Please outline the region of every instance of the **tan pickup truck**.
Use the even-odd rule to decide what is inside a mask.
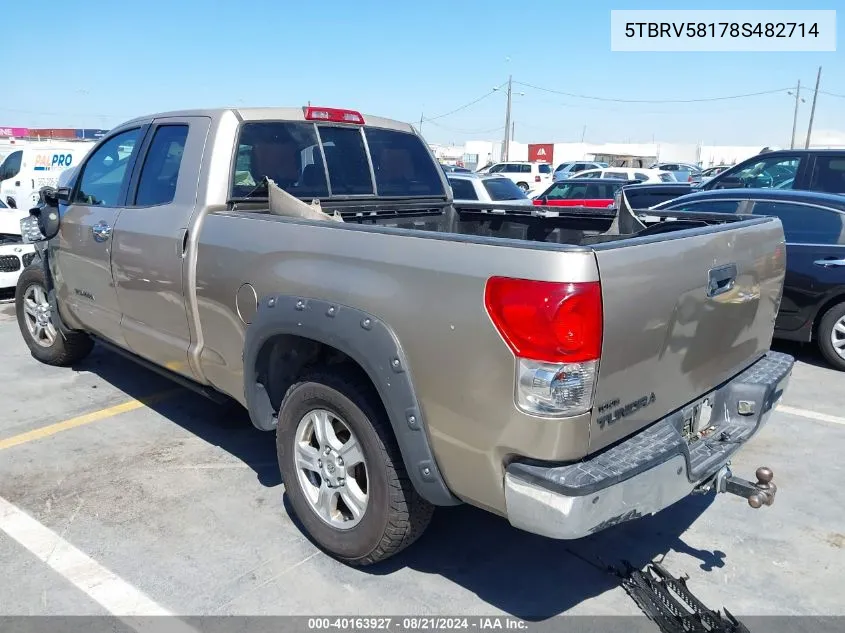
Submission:
[[[279,462],[291,506],[314,540],[338,559],[361,566],[390,557],[420,537],[436,506],[467,502],[503,516],[520,529],[569,540],[660,510],[694,492],[733,492],[755,507],[772,504],[776,490],[765,467],[754,482],[737,479],[728,467],[730,457],[766,421],[788,381],[794,359],[769,350],[784,277],[784,237],[779,219],[697,214],[646,228],[625,211],[496,205],[495,213],[479,204],[456,207],[444,175],[422,138],[407,124],[329,107],[185,111],[137,118],[114,129],[88,154],[67,187],[42,191],[42,202],[21,225],[27,240],[37,242],[39,255],[20,277],[15,298],[20,329],[35,359],[64,366],[82,359],[97,341],[214,398],[225,396],[243,404],[257,428],[276,432]]]

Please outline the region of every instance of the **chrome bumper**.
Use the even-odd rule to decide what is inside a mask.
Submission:
[[[788,384],[794,359],[788,355],[770,352],[751,367],[715,390],[714,420],[719,420],[716,430],[710,437],[691,444],[683,436],[683,408],[621,443],[577,463],[562,465],[539,465],[517,461],[507,467],[504,480],[507,518],[514,527],[555,539],[577,539],[626,521],[655,513],[677,502],[696,490],[728,492],[717,480],[734,452],[758,432],[767,421]]]

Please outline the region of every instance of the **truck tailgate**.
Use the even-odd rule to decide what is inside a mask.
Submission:
[[[785,267],[784,237],[780,221],[774,218],[743,221],[594,247],[601,280],[604,321],[603,343],[590,430],[590,452],[601,449],[709,393],[715,387],[745,369],[769,349],[782,290]]]

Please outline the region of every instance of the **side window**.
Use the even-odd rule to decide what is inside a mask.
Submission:
[[[577,163],[572,167],[571,171],[574,172],[584,171],[584,170],[593,168],[594,167],[585,163]]]
[[[800,205],[777,202],[756,202],[752,211],[756,215],[770,215],[777,216],[781,221],[787,243],[797,243],[834,245],[838,244],[845,245],[845,214],[832,210],[806,205]]]
[[[173,201],[175,196],[181,162],[189,129],[189,125],[165,125],[157,128],[144,160],[134,204],[141,206],[146,206],[168,204]]]
[[[682,203],[663,208],[668,210],[679,211],[692,211],[704,213],[736,213],[741,201],[737,200],[704,200],[692,202]]]
[[[539,167],[539,172],[543,174],[550,174],[551,172],[551,166],[547,164],[540,164]]]
[[[603,174],[602,178],[605,178],[628,179],[628,174],[624,172],[608,171]]]
[[[810,190],[833,193],[845,193],[845,155],[820,155],[816,158],[810,182]]]
[[[504,171],[505,165],[501,164],[496,164],[489,169],[488,173],[499,173]]]
[[[755,188],[791,188],[800,163],[800,158],[795,156],[790,157],[779,156],[759,160],[727,175],[738,178],[744,187]]]
[[[635,178],[636,179],[645,181],[649,179],[649,175],[639,172],[635,172],[634,176]]]
[[[82,167],[82,172],[72,203],[112,207],[118,205],[122,189],[129,176],[127,166],[135,152],[140,133],[140,127],[120,133],[111,138],[94,151]]]
[[[580,178],[602,178],[602,172],[598,171],[591,171],[577,174],[576,173],[575,177]]]
[[[532,171],[532,166],[529,164],[520,164],[522,165],[518,165],[518,171],[521,173],[531,173]]]
[[[477,200],[478,198],[473,185],[469,180],[456,178],[448,180],[452,188],[455,200]]]

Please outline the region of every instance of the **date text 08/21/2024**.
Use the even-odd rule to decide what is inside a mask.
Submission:
[[[470,630],[524,630],[528,627],[526,621],[513,617],[501,617],[497,616],[489,617],[442,617],[413,616],[400,618],[384,617],[314,617],[308,619],[307,628],[312,631],[329,630],[370,630],[415,631]]]

